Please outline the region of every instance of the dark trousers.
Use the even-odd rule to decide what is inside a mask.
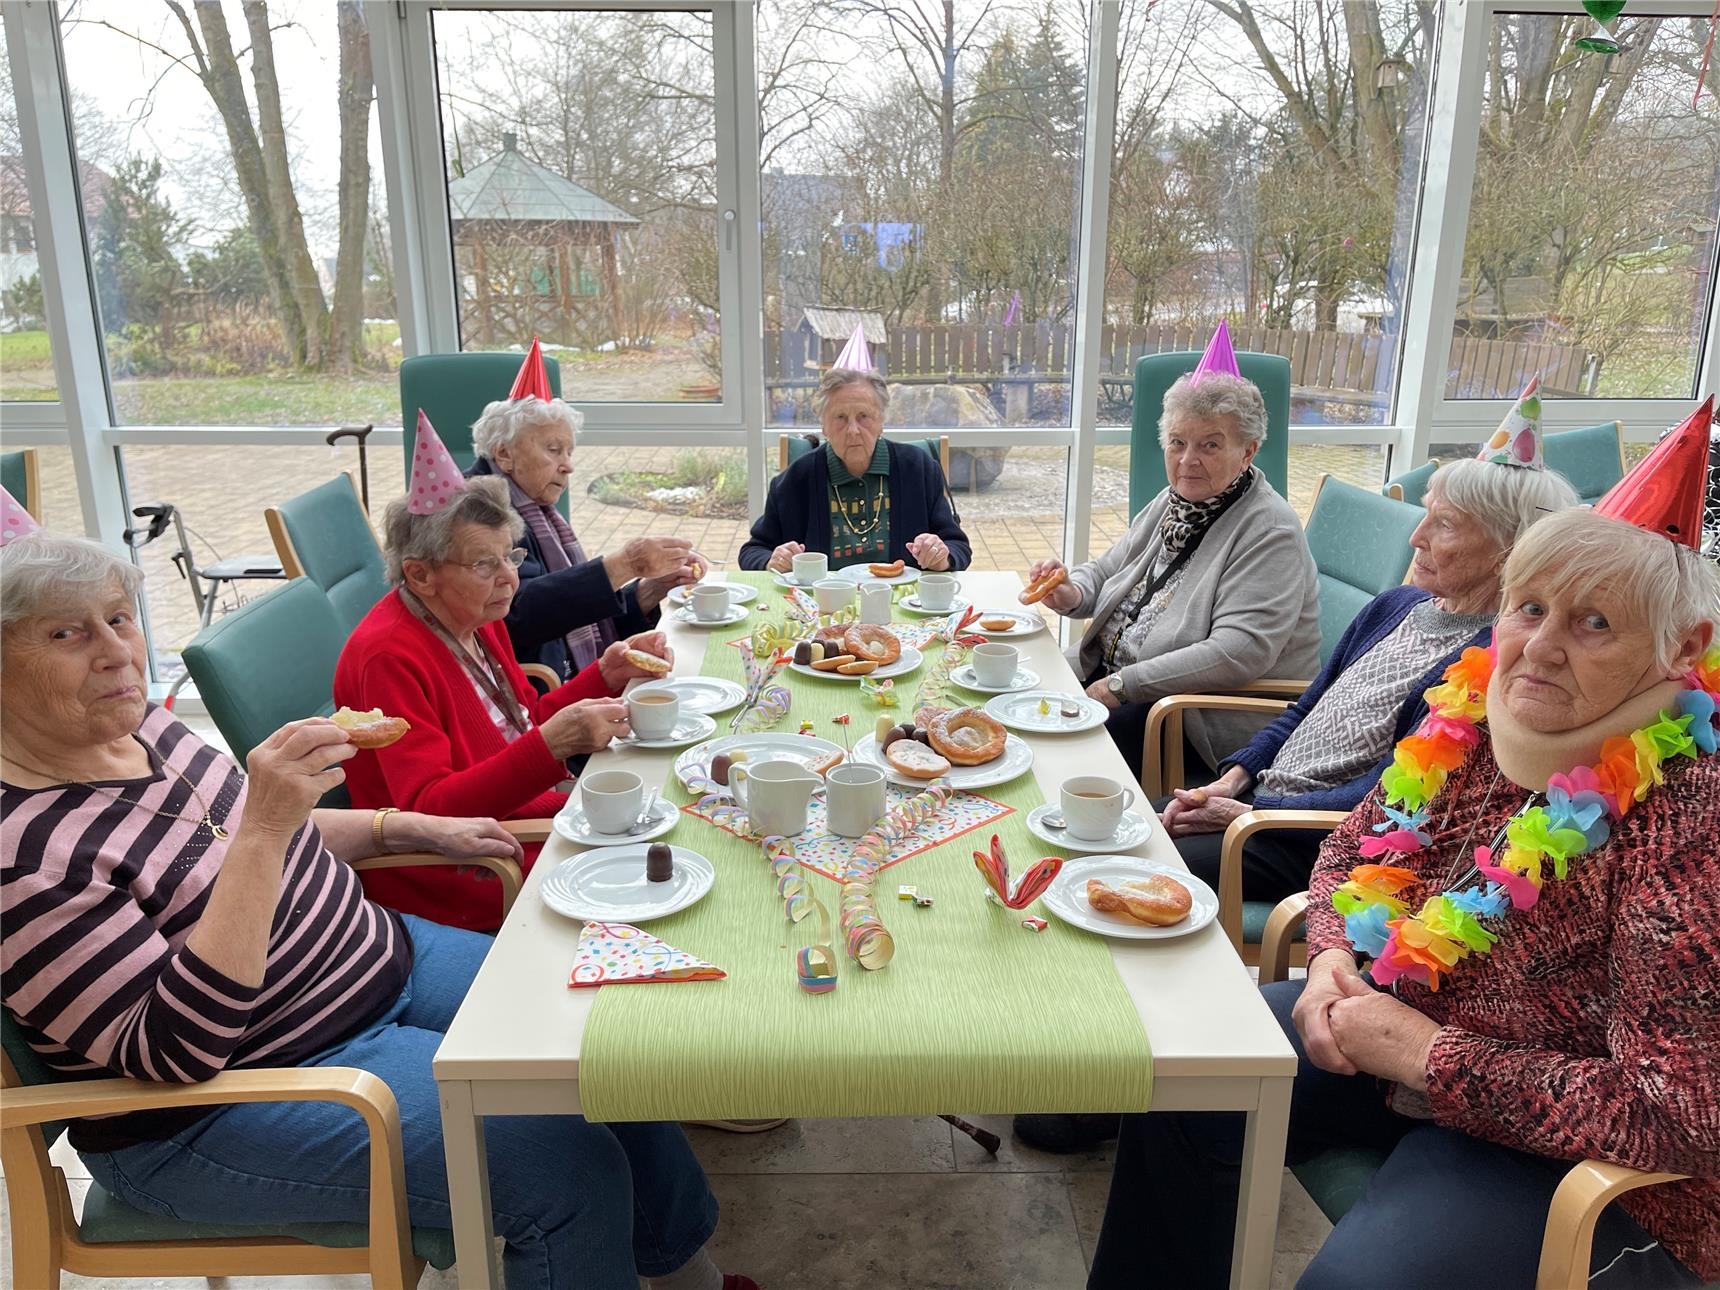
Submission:
[[[1305,983],[1301,979],[1267,986],[1262,992],[1298,1054],[1286,1158],[1293,1165],[1340,1145],[1390,1151],[1388,1160],[1330,1236],[1297,1285],[1303,1290],[1447,1290],[1456,1284],[1485,1285],[1492,1290],[1533,1287],[1550,1198],[1570,1164],[1522,1153],[1389,1111],[1374,1077],[1333,1075],[1309,1063],[1291,1020],[1291,1010]],[[1089,1290],[1226,1287],[1237,1204],[1244,1119],[1240,1113],[1184,1112],[1124,1116],[1107,1208],[1088,1283]],[[1669,1290],[1701,1284],[1615,1204],[1602,1213],[1594,1234],[1591,1286],[1614,1290]]]
[[[1151,703],[1127,703],[1112,711],[1106,721],[1106,728],[1128,765],[1137,784],[1141,781],[1145,732]],[[1183,749],[1186,784],[1197,786],[1207,783],[1216,778],[1216,772],[1185,737]]]
[[[1327,833],[1321,830],[1272,830],[1253,835],[1243,847],[1243,901],[1274,903],[1308,888],[1311,871]],[[1189,870],[1217,891],[1224,833],[1219,831],[1174,837],[1173,842]],[[1153,802],[1154,809],[1161,813],[1172,799],[1167,797]],[[1251,794],[1245,792],[1239,800],[1250,801]]]

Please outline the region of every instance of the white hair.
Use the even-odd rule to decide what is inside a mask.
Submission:
[[[1265,443],[1267,435],[1267,415],[1263,397],[1256,384],[1243,378],[1223,373],[1210,373],[1197,384],[1193,383],[1191,373],[1179,378],[1164,395],[1159,426],[1159,437],[1161,449],[1167,445],[1169,435],[1178,423],[1188,418],[1207,419],[1223,416],[1234,417],[1244,445]]]
[[[13,540],[0,549],[0,628],[65,609],[76,598],[117,584],[134,603],[144,578],[142,569],[94,541],[79,537],[62,537],[38,530]]]
[[[1580,499],[1574,488],[1557,472],[1501,465],[1472,458],[1445,463],[1430,478],[1426,492],[1475,520],[1498,548],[1509,551],[1531,526],[1548,515],[1577,506]]]
[[[505,530],[515,543],[525,535],[524,521],[512,507],[506,478],[493,475],[470,478],[448,506],[427,516],[410,513],[404,498],[390,503],[384,517],[384,549],[387,577],[395,587],[404,583],[403,562],[409,558],[433,563],[446,560],[451,553],[458,528],[466,523],[493,530]]]
[[[1503,584],[1508,594],[1511,589],[1533,581],[1545,593],[1563,595],[1582,602],[1602,591],[1623,606],[1623,614],[1632,625],[1647,625],[1656,632],[1656,663],[1664,669],[1671,664],[1679,644],[1705,621],[1720,630],[1720,569],[1694,551],[1663,536],[1586,508],[1573,508],[1548,517],[1535,524],[1514,547],[1505,565]]]
[[[811,404],[814,414],[821,417],[830,397],[846,387],[858,385],[869,389],[875,400],[881,421],[887,411],[889,400],[888,384],[875,373],[842,368],[832,368],[825,372],[812,396]]]
[[[471,428],[475,455],[494,461],[497,450],[514,444],[523,433],[545,426],[558,426],[567,430],[571,436],[576,436],[583,427],[583,414],[558,398],[545,401],[532,395],[517,399],[506,399],[489,402]]]

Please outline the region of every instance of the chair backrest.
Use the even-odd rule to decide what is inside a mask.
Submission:
[[[38,522],[42,522],[41,495],[38,451],[32,448],[0,452],[0,483]]]
[[[324,591],[347,635],[389,589],[383,556],[349,471],[266,511],[266,521],[287,578],[309,577]]]
[[[1589,426],[1546,434],[1544,441],[1544,457],[1547,468],[1565,476],[1585,504],[1593,504],[1624,476],[1625,470],[1621,424],[1615,420]]]
[[[1,1082],[6,1087],[27,1087],[55,1082],[66,1077],[49,1067],[24,1038],[23,1029],[8,1009],[0,1008],[0,1049],[6,1058],[5,1077]],[[43,1136],[45,1146],[51,1146],[66,1128],[66,1121],[51,1121],[38,1126]]]
[[[1174,381],[1195,368],[1203,355],[1198,351],[1149,354],[1136,361],[1130,463],[1130,517],[1135,515],[1168,485],[1157,431],[1164,398]],[[1291,366],[1287,357],[1239,351],[1236,356],[1240,374],[1260,388],[1267,411],[1268,435],[1256,455],[1255,464],[1281,495],[1288,496],[1288,449],[1290,410]]]
[[[1327,660],[1345,629],[1374,597],[1402,583],[1413,556],[1408,539],[1425,514],[1422,509],[1322,474],[1304,531],[1318,570],[1322,664]]]
[[[1383,495],[1396,500],[1419,506],[1423,505],[1429,481],[1441,463],[1436,459],[1431,459],[1426,463],[1389,480],[1382,490]]]
[[[779,439],[778,471],[785,470],[789,464],[817,448],[822,446],[822,440],[815,441],[803,434],[783,434]],[[939,462],[947,487],[950,471],[950,441],[947,435],[915,440],[899,440],[895,442],[920,448]]]
[[[403,444],[408,476],[414,447],[418,410],[423,409],[462,471],[469,468],[476,461],[470,430],[488,403],[506,397],[521,366],[522,354],[511,352],[475,352],[423,355],[405,359],[399,371],[403,423]],[[562,389],[557,359],[545,357],[544,362],[552,393],[560,398]],[[569,490],[564,490],[558,505],[565,516],[569,514]]]

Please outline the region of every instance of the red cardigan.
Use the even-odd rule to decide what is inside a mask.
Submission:
[[[566,794],[555,789],[569,774],[566,764],[550,752],[538,725],[553,713],[579,700],[612,696],[595,662],[549,694],[539,697],[518,665],[506,629],[500,621],[479,630],[533,721],[533,729],[510,743],[504,740],[479,698],[470,677],[445,644],[392,593],[380,600],[354,630],[339,659],[334,680],[334,702],[360,710],[377,709],[410,722],[410,733],[386,750],[361,751],[345,763],[350,800],[357,809],[387,806],[432,814],[516,819],[552,816],[565,804]],[[486,872],[432,865],[362,873],[366,894],[384,906],[453,926],[488,931],[501,925],[500,890]],[[539,848],[527,847],[525,866],[528,870]]]

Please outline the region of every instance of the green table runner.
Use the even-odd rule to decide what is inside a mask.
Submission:
[[[794,952],[818,937],[817,917],[790,925],[759,846],[684,813],[669,840],[707,855],[718,873],[711,893],[684,912],[650,923],[652,933],[727,970],[717,982],[601,987],[586,1025],[581,1057],[581,1099],[589,1119],[622,1120],[1140,1110],[1150,1102],[1152,1066],[1146,1035],[1102,939],[1057,922],[1036,935],[1019,924],[1030,911],[1009,911],[987,901],[971,853],[987,844],[992,828],[978,829],[885,870],[877,885],[881,915],[897,943],[894,961],[870,973],[845,955],[837,925],[838,886],[817,875],[808,878],[831,913],[839,986],[814,997],[795,984]],[[820,736],[841,740],[829,718],[850,711],[854,740],[869,732],[876,714],[853,683],[817,680],[784,670],[795,706],[775,729],[792,731],[809,718]],[[984,793],[1017,810],[995,824],[1018,873],[1046,850],[1025,828],[1026,812],[1044,800],[1031,773]],[[735,628],[713,632],[702,674],[738,680],[741,654],[728,644],[780,609],[770,575],[739,575],[760,589],[766,612]],[[936,903],[923,909],[895,898],[898,884],[912,884]],[[897,681],[905,708],[925,668]],[[673,779],[665,791],[679,803],[691,800]]]

